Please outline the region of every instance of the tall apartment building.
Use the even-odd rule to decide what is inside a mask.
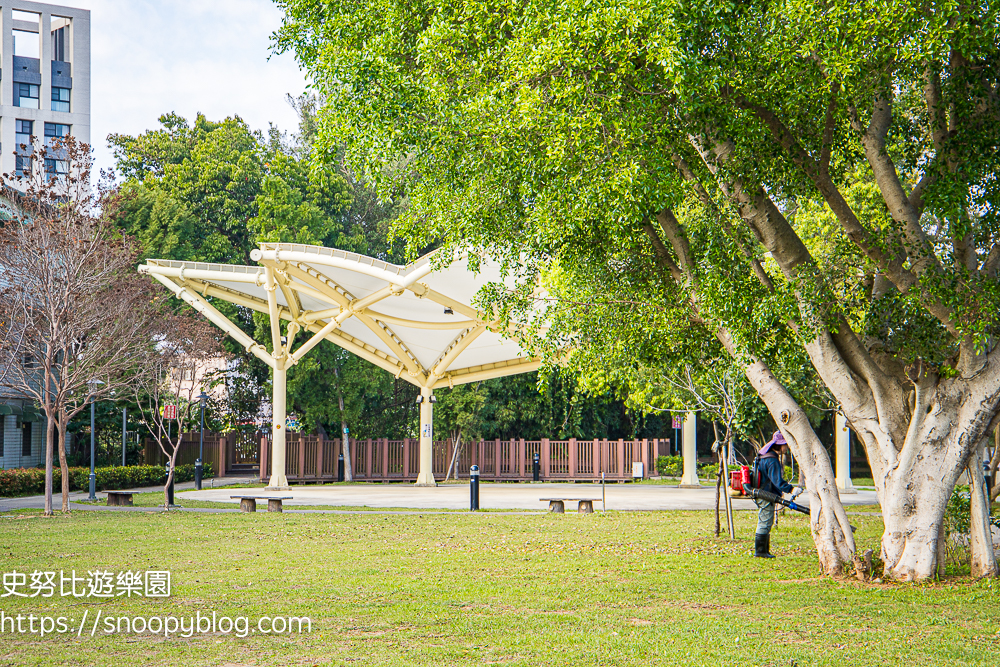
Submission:
[[[90,11],[33,2],[18,2],[0,5],[0,143],[0,172],[8,173],[27,168],[46,169],[51,173],[64,172],[67,166],[54,155],[43,165],[31,165],[18,146],[31,143],[31,138],[43,143],[49,137],[70,135],[90,144]],[[0,387],[0,468],[40,465],[43,461],[44,419],[30,399]],[[0,208],[17,205],[9,201],[0,201]]]
[[[29,144],[32,136],[39,142],[69,134],[81,141],[90,144],[90,10],[31,2],[16,2],[11,4],[4,3],[0,9],[2,30],[0,78],[0,171],[8,173],[29,168],[29,159],[21,155],[20,144]],[[56,173],[65,172],[65,162],[52,159],[47,164],[35,166]]]

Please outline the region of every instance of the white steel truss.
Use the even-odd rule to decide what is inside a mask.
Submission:
[[[501,333],[502,326],[472,306],[474,295],[488,282],[503,282],[498,267],[482,261],[474,273],[462,257],[435,269],[432,254],[403,267],[354,253],[303,244],[264,243],[250,255],[260,266],[243,266],[150,259],[138,270],[156,279],[269,366],[273,374],[272,474],[268,488],[285,488],[285,388],[288,370],[324,339],[330,341],[421,389],[420,465],[417,485],[434,485],[431,452],[433,437],[431,398],[434,389],[537,370],[542,361],[527,354],[516,341]],[[252,338],[213,306],[209,298],[225,301],[268,315],[270,323],[270,348]],[[293,342],[300,333],[307,337],[296,349]]]

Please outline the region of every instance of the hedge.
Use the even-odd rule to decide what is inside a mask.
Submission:
[[[95,468],[96,486],[98,490],[117,489],[163,485],[166,481],[166,472],[163,466],[143,466],[103,467]],[[0,470],[0,497],[12,497],[44,494],[45,468],[14,468]],[[85,490],[89,488],[89,468],[81,467],[70,467],[69,472],[70,490]],[[177,465],[175,476],[175,483],[186,482],[194,479],[194,464]],[[61,469],[56,465],[53,470],[53,491],[59,494],[61,487]],[[204,463],[203,478],[214,477],[214,472],[210,463]]]

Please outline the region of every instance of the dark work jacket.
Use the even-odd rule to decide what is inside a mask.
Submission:
[[[758,462],[758,469],[761,473],[761,489],[778,495],[791,492],[794,487],[783,479],[783,469],[777,456],[770,453],[761,456]]]

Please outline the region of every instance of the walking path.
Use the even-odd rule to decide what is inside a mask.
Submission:
[[[331,510],[298,510],[304,511],[340,513],[357,511],[334,509],[338,507],[368,507],[396,513],[402,507],[416,513],[427,513],[431,510],[465,510],[469,508],[469,486],[465,484],[444,484],[431,488],[414,486],[410,484],[360,484],[316,485],[297,485],[279,495],[292,497],[283,504],[292,512],[296,506],[328,506]],[[605,487],[605,507],[609,510],[702,510],[715,508],[715,488],[707,486],[697,489],[682,489],[675,486],[652,484],[610,484]],[[480,507],[484,509],[513,511],[544,510],[548,505],[539,498],[556,497],[591,498],[598,499],[594,509],[602,509],[602,489],[600,484],[535,483],[483,483],[480,488]],[[175,498],[181,505],[185,499],[233,504],[234,510],[208,509],[187,509],[183,511],[221,512],[235,511],[239,501],[229,498],[238,491],[210,487],[258,481],[244,478],[222,478],[206,481],[202,491],[195,491],[193,482],[177,484]],[[44,496],[0,500],[0,512],[13,510],[44,507]],[[120,511],[157,511],[156,508],[108,508],[102,505],[85,505],[77,503],[87,499],[87,493],[72,493],[70,497],[72,509]],[[860,490],[857,494],[844,495],[844,505],[872,505],[877,503],[874,491]],[[749,499],[733,499],[734,510],[756,510],[755,505]],[[162,486],[131,489],[135,492],[162,492]],[[263,495],[272,495],[258,487],[254,492]],[[57,508],[61,502],[58,496],[54,500]],[[98,491],[98,497],[104,499],[106,495]],[[575,504],[570,504],[569,511],[575,510]]]

